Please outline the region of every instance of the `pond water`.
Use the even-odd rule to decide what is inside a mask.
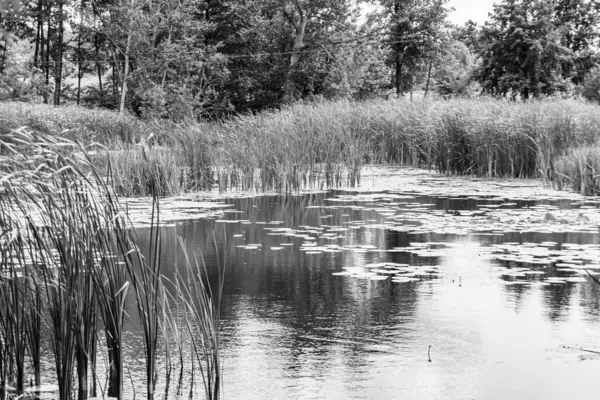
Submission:
[[[223,399],[398,399],[582,399],[595,397],[600,366],[600,320],[600,288],[589,275],[600,271],[600,242],[597,203],[546,200],[537,202],[520,199],[417,196],[399,193],[361,194],[331,192],[292,196],[264,196],[224,200],[230,206],[220,216],[163,227],[163,272],[169,277],[182,261],[176,237],[183,237],[188,252],[202,253],[212,281],[216,282],[221,264],[226,270],[221,312],[224,373]],[[131,362],[134,376],[138,366]],[[138,372],[143,375],[143,362]]]

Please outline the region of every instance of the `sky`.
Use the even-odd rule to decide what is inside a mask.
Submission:
[[[471,20],[475,21],[480,25],[484,23],[487,19],[488,14],[493,10],[493,3],[499,0],[450,0],[448,4],[456,10],[450,14],[450,20],[457,25],[463,25],[466,21]]]
[[[481,25],[488,19],[488,13],[493,12],[493,4],[500,0],[449,0],[449,6],[455,9],[449,16],[450,21],[460,26],[464,25],[468,20],[472,20]],[[367,5],[363,3],[360,7],[363,11],[363,17],[368,12],[374,9],[374,5]]]

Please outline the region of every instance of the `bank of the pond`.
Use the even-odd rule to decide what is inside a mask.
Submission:
[[[460,215],[444,214],[441,219],[422,221],[434,227],[441,224],[461,230],[466,228],[464,223],[480,228],[501,229],[506,226],[519,230],[535,229],[572,230],[598,230],[600,226],[599,200],[567,190],[558,190],[535,179],[499,178],[482,178],[462,176],[448,176],[424,169],[410,167],[370,166],[363,168],[363,178],[359,187],[341,187],[333,190],[352,196],[361,196],[366,203],[371,199],[396,195],[425,196],[438,199],[486,200],[491,203],[490,210],[482,210],[481,215]],[[246,198],[278,195],[276,191],[259,192],[238,190],[222,193],[216,190],[197,192],[179,196],[161,198],[161,224],[169,224],[206,218],[221,219],[234,212],[225,200],[233,198]],[[557,201],[570,205],[569,209],[557,212],[543,208],[533,209],[527,212],[519,211],[519,218],[496,211],[493,202],[506,204],[542,201]],[[151,199],[147,197],[122,198],[131,219],[135,226],[143,227],[150,222]],[[300,196],[322,194],[323,190],[304,190],[293,195]],[[501,211],[511,211],[505,207]],[[460,217],[473,217],[468,220]]]
[[[240,116],[220,124],[173,126],[156,133],[154,140],[163,147],[146,149],[143,158],[138,152],[124,151],[113,154],[116,185],[123,195],[147,195],[147,189],[144,185],[150,175],[158,178],[163,194],[176,194],[218,186],[220,190],[298,191],[303,189],[354,186],[360,182],[363,166],[376,164],[427,167],[446,174],[493,177],[534,178],[589,194],[596,194],[596,187],[587,182],[581,189],[580,170],[588,171],[596,158],[588,156],[574,168],[566,168],[563,159],[569,159],[574,149],[595,146],[600,135],[600,107],[579,101],[569,100],[541,101],[519,103],[489,99],[411,102],[404,100],[355,102],[333,102],[298,104],[255,115]],[[595,178],[585,178],[592,183]]]
[[[356,185],[360,183],[365,165],[405,165],[431,168],[441,173],[482,177],[535,178],[560,187],[568,187],[585,194],[597,194],[596,176],[597,146],[600,135],[600,106],[574,100],[549,100],[518,102],[485,98],[411,101],[405,99],[356,102],[347,101],[300,103],[252,115],[241,115],[219,123],[191,123],[175,124],[163,121],[142,121],[104,111],[67,108],[53,109],[51,117],[46,106],[0,104],[0,115],[12,127],[22,124],[44,132],[51,130],[79,140],[97,141],[109,146],[116,190],[124,197],[149,195],[148,180],[155,179],[162,195],[175,195],[218,187],[221,192],[234,189],[282,192]],[[98,157],[99,164],[106,160]]]

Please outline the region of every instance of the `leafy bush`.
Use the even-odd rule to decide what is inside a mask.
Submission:
[[[584,86],[583,92],[582,94],[586,99],[600,103],[600,67],[593,69],[587,77]]]
[[[8,49],[4,59],[3,71],[0,75],[0,100],[31,101],[37,99],[38,97],[51,92],[51,88],[46,85],[40,70],[32,67],[29,60],[29,55],[32,51],[32,45],[24,40],[22,41],[17,41]]]
[[[8,131],[17,127],[26,126],[41,133],[61,136],[74,141],[81,141],[85,143],[96,142],[118,148],[127,146],[133,143],[138,143],[149,134],[146,124],[130,115],[120,115],[110,110],[94,109],[72,106],[65,106],[57,108],[50,105],[15,102],[0,102],[0,118],[3,122],[1,130]]]

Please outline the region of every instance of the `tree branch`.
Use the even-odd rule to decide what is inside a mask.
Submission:
[[[282,12],[284,16],[293,26],[296,30],[297,32],[299,29],[299,27],[294,18],[293,14],[290,13],[285,7],[285,5],[283,5],[283,7]]]
[[[296,8],[299,14],[300,18],[300,20],[303,20],[304,16],[304,11],[301,6],[298,0],[292,0],[292,1]]]

